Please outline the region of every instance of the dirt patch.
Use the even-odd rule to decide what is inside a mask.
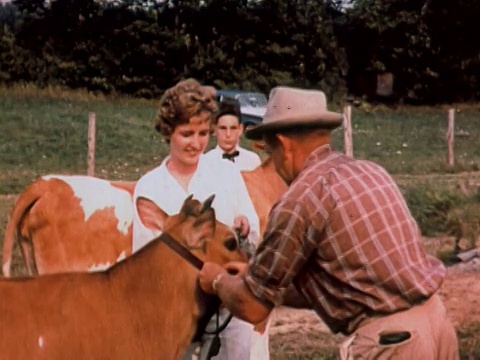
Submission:
[[[471,260],[472,266],[479,268],[474,271],[470,270],[464,271],[455,266],[449,269],[448,275],[441,289],[440,293],[446,305],[448,313],[454,324],[458,328],[466,325],[469,323],[480,323],[480,261],[476,260]],[[460,264],[464,267],[464,264]]]

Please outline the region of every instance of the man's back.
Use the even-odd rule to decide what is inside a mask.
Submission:
[[[307,244],[298,244],[303,257],[314,255],[312,261],[317,262],[316,273],[306,272],[298,275],[298,283],[305,283],[309,297],[324,298],[329,306],[324,318],[333,329],[340,330],[358,314],[373,311],[387,313],[408,307],[429,297],[441,284],[445,275],[445,269],[439,261],[428,256],[424,251],[419,230],[396,184],[384,169],[372,162],[353,159],[342,154],[331,151],[329,146],[323,146],[315,151],[307,160],[304,169],[291,185],[274,211],[272,228],[285,228],[281,221],[290,223],[290,227],[307,235],[301,239]],[[350,312],[345,312],[345,304],[349,304]],[[344,297],[346,287],[349,294],[348,298]]]

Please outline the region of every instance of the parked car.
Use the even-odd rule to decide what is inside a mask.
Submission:
[[[241,115],[241,122],[245,128],[256,125],[261,122],[266,111],[267,97],[265,94],[259,92],[236,90],[229,90],[217,89],[216,92],[217,101],[220,101],[226,98],[237,100],[239,102]]]

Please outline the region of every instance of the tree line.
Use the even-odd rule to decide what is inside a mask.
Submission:
[[[32,83],[41,86],[63,86],[107,93],[121,93],[138,97],[153,98],[182,78],[193,77],[218,88],[238,88],[266,92],[278,84],[322,89],[335,99],[343,99],[347,96],[365,98],[369,100],[426,104],[477,100],[480,96],[480,42],[471,39],[477,31],[480,14],[480,0],[448,2],[440,0],[166,0],[50,0],[14,0],[0,6],[0,84]],[[387,91],[379,91],[378,80],[387,79]]]

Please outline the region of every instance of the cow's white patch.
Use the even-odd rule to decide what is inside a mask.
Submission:
[[[71,176],[55,175],[47,175],[42,178],[48,180],[54,178],[61,180],[68,184],[72,189],[76,197],[80,198],[85,217],[86,222],[95,211],[113,206],[115,215],[118,220],[117,226],[118,230],[124,234],[128,234],[128,228],[132,225],[134,212],[132,199],[130,195],[127,191],[119,189],[113,186],[106,180],[85,176],[75,175]]]
[[[39,336],[38,341],[38,346],[41,348],[43,348],[45,344],[44,338],[41,336]]]
[[[105,262],[107,263],[95,264],[90,266],[87,271],[90,272],[104,271],[105,270],[112,266],[114,264],[110,264],[110,262]],[[116,262],[118,262],[123,260],[126,258],[126,254],[124,250],[117,259]]]

